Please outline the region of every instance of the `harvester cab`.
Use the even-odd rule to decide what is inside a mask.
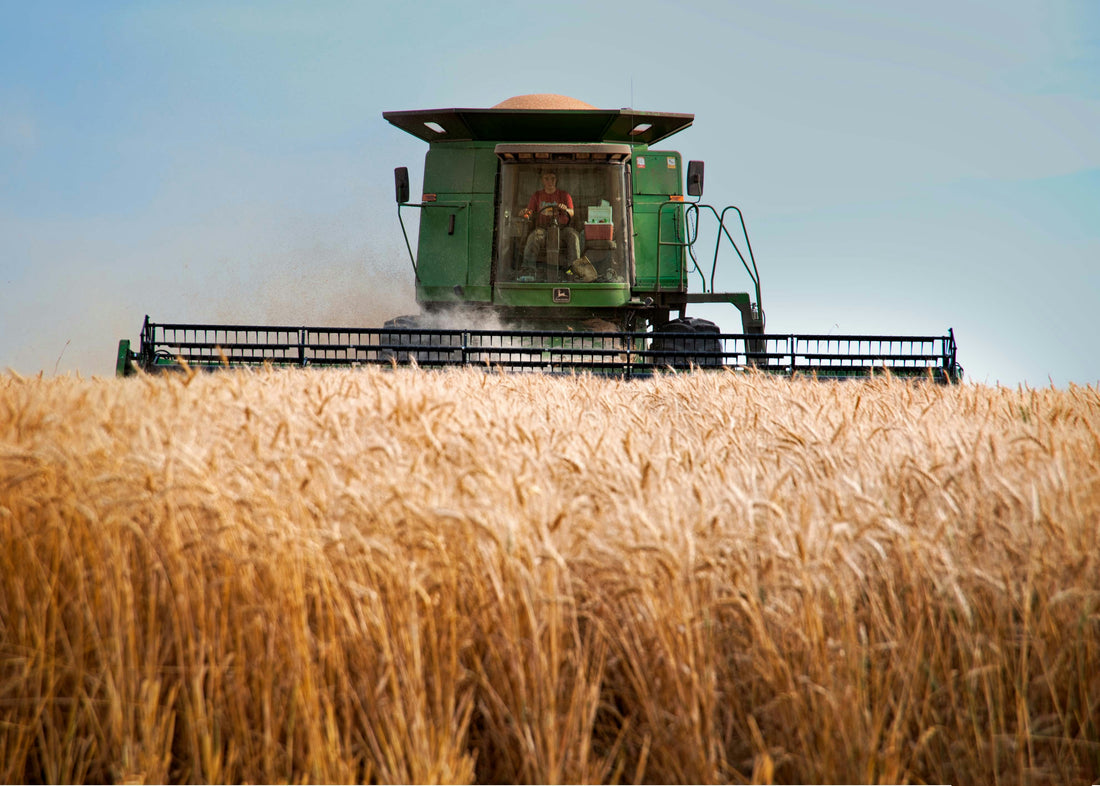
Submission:
[[[693,124],[692,114],[604,110],[561,96],[518,96],[488,109],[444,109],[383,112],[389,123],[428,143],[421,196],[414,202],[407,167],[395,169],[396,210],[411,262],[419,314],[393,318],[380,327],[347,328],[173,324],[145,322],[138,351],[121,341],[116,369],[120,375],[143,369],[273,364],[309,366],[417,363],[422,366],[477,364],[516,371],[571,372],[582,370],[627,376],[646,375],[667,367],[755,368],[776,373],[863,377],[879,369],[954,382],[959,376],[953,336],[843,336],[766,334],[758,271],[741,211],[732,205],[721,209],[702,203],[703,165],[659,144]],[[689,308],[702,303],[727,304],[739,312],[741,333],[723,333],[716,323],[688,315]],[[720,258],[744,269],[750,286],[736,293],[715,289]],[[419,216],[415,254],[404,218],[413,209]]]
[[[421,209],[416,261],[416,297],[428,322],[438,314],[462,312],[456,321],[468,327],[479,312],[492,314],[494,322],[518,328],[579,330],[598,325],[614,331],[637,332],[669,324],[674,313],[682,318],[689,302],[729,302],[740,308],[744,333],[762,333],[763,323],[755,265],[749,269],[755,295],[706,291],[688,295],[688,217],[683,190],[683,160],[678,152],[653,149],[652,145],[691,125],[693,115],[598,109],[559,97],[534,96],[512,99],[491,109],[450,109],[383,113],[386,120],[430,144],[425,162],[423,197],[419,203],[408,203],[407,168],[397,169],[399,206]],[[695,173],[688,183],[701,196],[702,163],[692,162]]]

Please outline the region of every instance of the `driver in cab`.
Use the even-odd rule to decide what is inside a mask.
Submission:
[[[547,228],[556,221],[561,227],[561,234],[569,253],[568,260],[572,261],[580,258],[580,235],[568,225],[574,214],[573,200],[569,193],[557,188],[557,176],[554,171],[546,170],[541,173],[542,188],[533,194],[521,215],[525,220],[535,216],[536,227],[528,236],[523,255],[524,267],[533,268],[540,252],[545,246],[547,238]]]

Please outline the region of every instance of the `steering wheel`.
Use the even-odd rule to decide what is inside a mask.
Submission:
[[[536,219],[544,214],[548,214],[552,220],[552,221],[557,222],[559,212],[564,212],[559,208],[557,204],[551,204],[544,207],[535,212],[534,218]]]

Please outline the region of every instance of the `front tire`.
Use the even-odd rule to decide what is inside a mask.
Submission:
[[[423,367],[430,367],[456,364],[461,361],[461,335],[442,334],[435,328],[428,326],[422,316],[405,315],[386,321],[383,326],[383,331],[393,330],[393,333],[383,332],[379,334],[379,348],[378,357],[382,362],[400,365],[414,363]]]
[[[650,349],[654,354],[650,356],[654,364],[679,369],[692,367],[709,368],[723,367],[722,346],[718,336],[721,332],[716,324],[708,320],[697,318],[686,317],[673,320],[654,328]]]

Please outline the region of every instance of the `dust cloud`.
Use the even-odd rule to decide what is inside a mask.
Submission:
[[[119,339],[128,339],[136,345],[145,314],[154,322],[353,327],[378,327],[394,316],[417,313],[411,263],[399,234],[381,223],[363,228],[361,214],[330,217],[271,217],[256,209],[202,222],[186,221],[137,234],[133,225],[111,220],[95,226],[71,224],[35,228],[35,242],[20,249],[22,275],[6,275],[0,293],[0,372],[97,375],[113,375]]]

